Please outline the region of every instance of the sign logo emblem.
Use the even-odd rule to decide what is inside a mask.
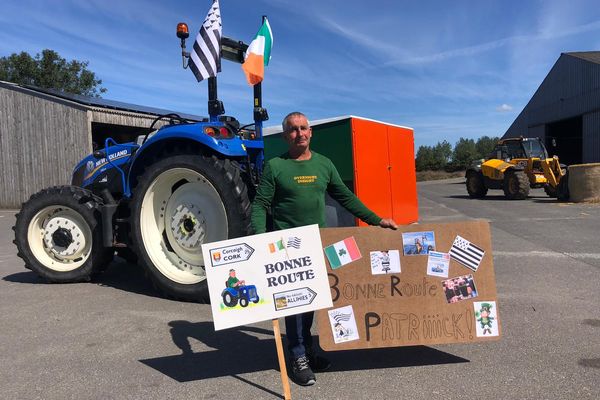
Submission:
[[[240,262],[248,260],[252,255],[254,253],[254,249],[246,243],[242,243],[209,250],[210,254],[212,266],[215,267],[228,264]]]

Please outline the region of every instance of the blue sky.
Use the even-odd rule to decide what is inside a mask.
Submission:
[[[600,50],[600,8],[597,1],[460,1],[412,1],[220,0],[224,35],[249,42],[259,28],[261,15],[268,15],[274,35],[272,57],[263,86],[264,103],[271,117],[266,126],[277,125],[288,111],[304,111],[312,120],[351,114],[415,128],[415,147],[447,140],[453,144],[461,137],[501,136],[526,104],[562,52]],[[74,0],[3,0],[0,15],[0,56],[22,51],[34,54],[46,48],[54,49],[65,58],[90,61],[89,67],[103,80],[104,98],[202,115],[206,115],[207,82],[197,83],[190,70],[182,70],[179,43],[175,35],[176,24],[181,21],[189,23],[192,40],[200,26],[212,1]],[[219,98],[224,101],[227,114],[235,116],[242,122],[251,122],[251,91],[238,64],[225,62],[219,78]]]

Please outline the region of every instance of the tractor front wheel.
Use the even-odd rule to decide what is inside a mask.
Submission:
[[[201,248],[201,244],[248,235],[250,205],[247,188],[243,181],[240,171],[234,161],[213,156],[186,153],[166,156],[148,166],[139,179],[132,198],[132,246],[155,286],[169,297],[189,301],[210,302],[206,283],[205,264]]]
[[[466,186],[468,194],[472,198],[483,198],[487,193],[488,189],[485,185],[483,174],[480,172],[472,171],[468,171],[466,178]]]
[[[29,200],[23,204],[20,212],[16,215],[15,234],[14,242],[18,249],[18,256],[25,260],[25,266],[50,282],[66,283],[71,282],[89,281],[92,274],[101,270],[112,258],[112,249],[103,247],[101,226],[99,220],[101,199],[93,195],[90,191],[74,186],[60,186],[43,190],[31,196]]]
[[[530,190],[530,185],[529,180],[526,174],[522,171],[518,171],[511,169],[506,171],[504,175],[503,187],[504,193],[507,199],[514,200],[521,200],[527,198]]]

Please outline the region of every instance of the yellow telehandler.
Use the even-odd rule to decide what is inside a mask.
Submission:
[[[473,198],[483,198],[487,193],[488,189],[503,189],[506,199],[518,200],[527,198],[530,188],[538,188],[543,187],[547,195],[551,197],[557,197],[562,200],[569,196],[566,192],[566,166],[560,164],[557,156],[549,157],[545,147],[539,138],[519,138],[500,139],[488,159],[475,161],[466,171],[466,186],[469,196]]]

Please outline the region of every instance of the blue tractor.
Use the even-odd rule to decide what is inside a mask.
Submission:
[[[235,307],[239,303],[241,307],[247,307],[250,301],[254,303],[259,303],[259,297],[255,285],[242,285],[244,286],[232,287],[226,287],[223,291],[221,295],[224,303],[227,307]]]
[[[263,166],[262,122],[268,119],[267,111],[263,108],[260,83],[254,86],[254,123],[242,126],[234,117],[224,116],[224,105],[217,97],[217,81],[215,77],[208,79],[208,117],[200,122],[190,122],[174,114],[157,117],[156,122],[168,123],[133,142],[120,144],[108,138],[103,146],[82,160],[74,169],[71,185],[47,188],[31,196],[18,214],[14,231],[18,254],[25,262],[25,266],[51,282],[73,282],[88,281],[92,276],[106,268],[115,253],[124,257],[137,259],[157,288],[170,297],[182,300],[209,302],[201,244],[249,234],[251,200]],[[221,41],[221,57],[241,64],[248,46],[242,42],[223,37]],[[177,36],[181,39],[184,68],[190,55],[185,50],[185,40],[189,35],[186,24],[178,24]]]

